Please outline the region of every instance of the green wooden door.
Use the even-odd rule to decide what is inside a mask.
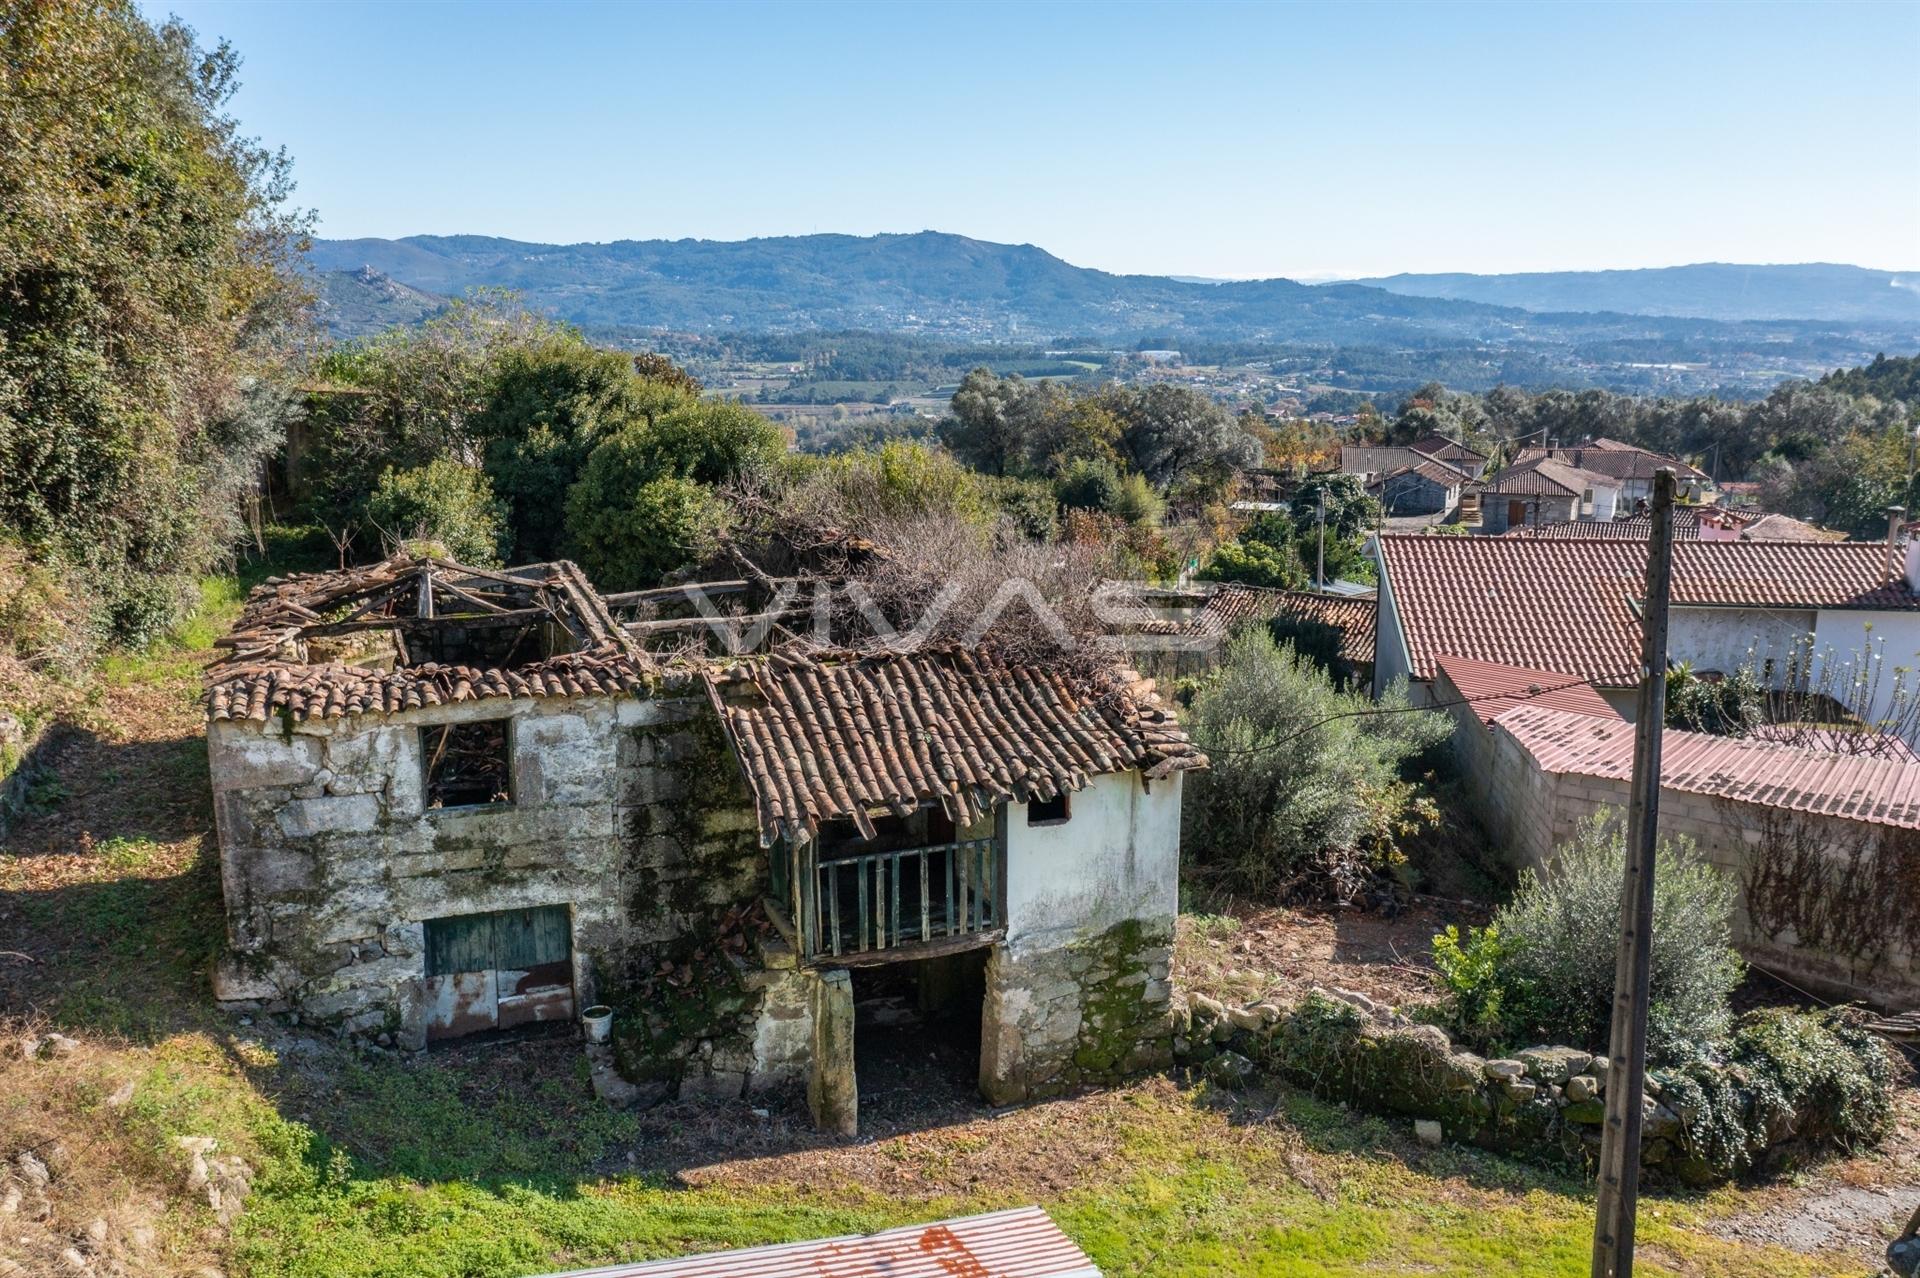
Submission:
[[[427,1036],[433,1040],[538,1021],[570,1019],[573,1013],[570,912],[566,906],[546,906],[427,920],[425,924],[425,969],[427,993]]]

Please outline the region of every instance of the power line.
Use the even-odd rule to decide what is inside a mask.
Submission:
[[[1571,678],[1567,682],[1545,686],[1530,685],[1523,695],[1505,691],[1493,692],[1423,705],[1361,709],[1332,715],[1316,721],[1279,740],[1239,749],[1205,749],[1209,757],[1225,757],[1258,754],[1275,750],[1335,721],[1352,718],[1434,711],[1491,700],[1514,700],[1523,702],[1553,692],[1588,684],[1587,678]]]

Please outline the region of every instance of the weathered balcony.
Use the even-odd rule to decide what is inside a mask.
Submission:
[[[814,843],[793,851],[788,858],[775,855],[775,900],[793,911],[796,940],[803,960],[852,965],[906,959],[988,943],[1002,925],[998,841],[992,837],[853,855],[823,854]],[[780,872],[791,860],[791,877]]]

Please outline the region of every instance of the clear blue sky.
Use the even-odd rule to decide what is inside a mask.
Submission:
[[[142,0],[152,16],[175,12],[208,39],[228,37],[246,60],[236,110],[247,130],[294,154],[301,202],[318,210],[326,237],[475,233],[554,242],[936,229],[1044,247],[1075,263],[1120,271],[1248,277],[1824,260],[1920,271],[1920,3],[1403,5],[1063,4],[383,4]]]

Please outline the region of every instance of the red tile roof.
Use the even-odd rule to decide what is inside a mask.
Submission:
[[[1671,468],[1681,483],[1707,479],[1708,475],[1680,459],[1661,455],[1630,444],[1602,438],[1587,445],[1549,449],[1534,448],[1522,450],[1515,463],[1522,464],[1547,456],[1563,464],[1611,476],[1617,482],[1630,479],[1651,480],[1658,468]]]
[[[979,1278],[1100,1278],[1100,1271],[1039,1207],[1032,1206],[933,1223],[901,1227],[873,1234],[775,1245],[637,1264],[614,1266],[547,1276],[551,1278],[949,1278],[959,1274]]]
[[[1410,465],[1405,465],[1376,474],[1368,485],[1369,490],[1380,488],[1395,478],[1411,474],[1416,474],[1443,488],[1458,488],[1471,478],[1453,466],[1437,460],[1429,459]]]
[[[1829,542],[1843,540],[1845,536],[1784,515],[1737,511],[1716,507],[1675,506],[1673,527],[1676,539],[1700,540],[1703,523],[1721,530],[1717,535],[1722,538],[1756,541]],[[1587,520],[1550,522],[1513,528],[1500,535],[1519,538],[1648,538],[1651,534],[1651,515],[1643,513],[1615,517],[1612,521]]]
[[[1435,657],[1436,670],[1452,685],[1452,695],[1471,702],[1477,717],[1488,723],[1507,711],[1524,704],[1607,719],[1621,719],[1620,715],[1588,682],[1567,674],[1537,670],[1446,655]]]
[[[1093,776],[1138,769],[1151,779],[1207,764],[1145,682],[1095,691],[1078,686],[1056,671],[1005,664],[990,651],[955,647],[881,656],[775,654],[747,659],[705,677],[755,798],[765,844],[780,836],[805,843],[825,820],[850,820],[861,826],[871,809],[886,808],[903,815],[925,802],[939,802],[956,824],[968,824],[997,802],[1042,799],[1085,787]]]
[[[1438,655],[1451,654],[1535,669],[1562,670],[1605,686],[1626,686],[1637,679],[1641,630],[1636,602],[1643,596],[1647,541],[1385,535],[1379,539],[1386,588],[1402,629],[1415,679],[1431,679]],[[1693,542],[1675,542],[1673,600],[1678,605],[1808,609],[1818,608],[1917,609],[1920,599],[1884,577],[1885,546],[1876,543]]]
[[[1669,729],[1662,734],[1662,787],[1766,806],[1920,830],[1920,763],[1805,749],[1750,739],[1737,739]],[[1546,772],[1626,780],[1631,777],[1634,742],[1633,725],[1536,706],[1521,706],[1499,715],[1495,726],[1511,733]]]
[[[1621,481],[1604,473],[1589,471],[1563,464],[1544,455],[1523,460],[1498,472],[1488,480],[1483,491],[1495,495],[1530,495],[1581,496],[1585,490],[1592,488],[1618,489]]]
[[[1265,621],[1283,614],[1332,626],[1341,632],[1340,657],[1354,663],[1369,663],[1374,661],[1376,602],[1372,597],[1326,594],[1306,590],[1288,591],[1227,584],[1215,592],[1188,626],[1191,634],[1224,635],[1247,621]]]

